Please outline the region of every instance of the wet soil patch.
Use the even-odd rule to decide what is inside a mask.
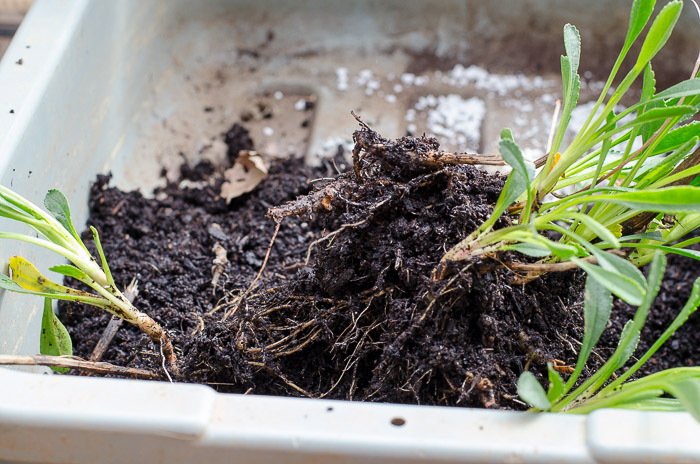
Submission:
[[[439,148],[435,139],[405,137],[395,141],[385,140],[365,126],[354,135],[359,150],[354,165],[339,156],[314,169],[295,159],[272,165],[269,177],[252,192],[227,203],[219,195],[223,170],[233,162],[239,150],[255,148],[243,126],[236,126],[228,133],[229,157],[225,166],[182,166],[182,181],[156,191],[153,199],[109,187],[109,177],[100,177],[91,190],[89,223],[100,230],[105,251],[118,284],[125,286],[135,277],[140,284],[136,305],[169,330],[181,362],[182,381],[205,383],[220,391],[406,403],[511,408],[525,407],[515,398],[517,377],[525,368],[542,373],[549,360],[565,369],[574,364],[583,326],[581,313],[584,276],[579,272],[551,274],[525,285],[510,285],[512,273],[493,260],[452,267],[443,280],[433,278],[443,253],[487,218],[505,180],[472,167],[436,163],[430,154]],[[691,260],[672,259],[659,303],[652,313],[651,329],[660,333],[684,302],[698,268]],[[159,353],[147,337],[133,327],[123,325],[103,360],[130,367],[160,369]],[[88,358],[110,317],[95,310],[70,303],[61,305],[63,319],[72,335],[76,354]],[[684,347],[670,354],[667,346],[657,357],[653,369],[696,362],[698,358],[697,316],[667,345]],[[596,354],[608,355],[630,310],[619,307]],[[264,260],[277,222],[281,224],[262,277],[251,287]],[[217,246],[228,251],[224,267],[215,264]],[[214,287],[212,279],[217,270],[222,272]],[[591,367],[601,362],[594,356]]]

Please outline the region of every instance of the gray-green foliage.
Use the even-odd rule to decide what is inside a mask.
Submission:
[[[645,284],[629,263],[640,266],[649,262],[656,251],[679,254],[700,260],[700,253],[685,248],[693,241],[681,241],[684,236],[700,226],[700,185],[700,158],[700,123],[687,121],[700,110],[700,78],[695,76],[657,93],[651,61],[666,43],[679,17],[683,4],[680,0],[671,1],[661,8],[644,35],[643,32],[652,18],[655,2],[650,0],[634,0],[624,44],[607,81],[586,122],[568,146],[562,146],[572,112],[578,101],[581,38],[575,27],[568,24],[564,27],[564,46],[566,53],[561,59],[563,90],[563,110],[547,161],[535,176],[532,164],[525,161],[509,130],[504,130],[500,144],[501,155],[512,169],[491,217],[444,256],[446,262],[471,259],[494,252],[511,250],[542,259],[542,273],[558,261],[573,261],[612,293],[629,303],[639,305],[646,292]],[[630,240],[623,237],[622,224],[646,212],[655,213],[644,226],[647,232],[658,233],[653,239]],[[642,91],[638,102],[617,114],[614,109],[640,76],[642,80]],[[617,75],[633,44],[643,37],[641,48],[630,70],[612,90]],[[498,218],[506,211],[520,213],[512,226],[493,230]],[[672,225],[663,222],[664,215],[674,214]],[[557,233],[562,238],[552,241],[550,231]],[[630,260],[618,258],[623,250]],[[559,192],[557,199],[547,196],[553,192]],[[642,139],[641,149],[633,144]]]
[[[65,196],[59,190],[50,190],[44,200],[46,211],[4,186],[0,186],[0,217],[26,224],[40,236],[0,231],[0,239],[13,239],[40,246],[52,251],[72,263],[53,266],[49,270],[64,276],[72,277],[88,286],[94,293],[73,289],[54,282],[40,273],[30,262],[18,255],[9,259],[10,276],[0,273],[0,288],[15,292],[35,295],[48,299],[70,300],[98,307],[137,326],[161,347],[171,371],[177,374],[176,357],[171,343],[163,328],[147,315],[137,310],[116,286],[105,256],[97,231],[92,227],[93,238],[100,260],[100,264],[92,257],[72,223],[70,207]],[[71,353],[70,337],[47,303],[44,309],[41,339],[41,352],[45,354],[64,355]]]
[[[548,364],[549,387],[547,393],[534,375],[527,371],[522,373],[518,383],[518,392],[520,397],[538,410],[557,412],[584,413],[603,407],[633,408],[649,410],[687,410],[700,422],[700,367],[682,367],[669,369],[631,381],[630,377],[639,370],[676,331],[700,305],[700,277],[694,283],[690,298],[671,324],[649,349],[639,357],[637,361],[616,377],[612,377],[628,363],[635,351],[653,301],[658,293],[666,265],[665,255],[656,251],[651,262],[646,286],[648,290],[633,319],[625,325],[616,349],[606,362],[572,391],[610,317],[612,304],[612,295],[589,274],[586,284],[584,311],[585,321],[583,343],[575,369],[565,384],[558,373]]]

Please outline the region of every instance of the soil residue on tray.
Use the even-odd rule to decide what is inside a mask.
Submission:
[[[298,158],[271,165],[269,176],[253,191],[227,203],[219,196],[223,171],[232,165],[239,151],[255,148],[243,126],[236,125],[228,134],[229,154],[226,167],[207,164],[182,167],[182,181],[155,191],[154,199],[108,187],[109,177],[101,176],[91,190],[89,223],[101,231],[103,245],[117,282],[123,286],[138,278],[140,292],[135,304],[169,330],[181,362],[182,381],[205,383],[220,391],[421,404],[524,408],[516,398],[516,380],[525,368],[542,374],[548,361],[565,370],[575,362],[583,325],[581,313],[584,274],[573,272],[547,275],[527,285],[510,285],[513,274],[493,259],[452,268],[447,278],[436,280],[433,273],[445,251],[486,220],[505,180],[470,166],[435,163],[429,155],[438,149],[435,139],[406,137],[387,141],[365,126],[355,133],[355,163],[351,167],[341,155],[317,168],[306,167]],[[160,355],[145,334],[124,324],[103,359],[124,366],[160,370]],[[76,355],[88,358],[110,317],[94,309],[63,302],[62,317],[73,338]],[[672,262],[661,299],[669,307],[659,318],[653,310],[650,325],[658,334],[683,303],[698,266]],[[681,330],[688,341],[688,347],[670,358],[664,349],[651,368],[666,367],[665,360],[684,366],[698,359],[697,330]],[[593,367],[614,343],[630,311],[620,307],[591,363]],[[264,261],[277,221],[281,224],[261,278],[251,287]],[[668,343],[686,346],[682,338]],[[213,286],[213,273],[221,273]],[[222,265],[221,248],[227,252]]]

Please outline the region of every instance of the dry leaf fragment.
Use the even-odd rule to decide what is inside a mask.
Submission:
[[[217,284],[224,269],[226,263],[228,263],[227,255],[227,251],[217,241],[211,250],[215,253],[215,258],[212,262],[212,281],[211,281],[213,288],[212,292],[215,293]]]
[[[234,166],[224,172],[224,177],[226,180],[221,187],[221,196],[226,199],[227,205],[233,199],[251,191],[268,176],[268,166],[264,159],[256,151],[241,150],[235,163]]]

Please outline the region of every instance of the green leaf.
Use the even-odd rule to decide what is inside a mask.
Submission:
[[[512,133],[508,130],[504,130],[503,133],[506,137],[500,140],[501,149],[501,153],[504,158],[513,168],[506,181],[492,213],[489,219],[483,223],[479,230],[481,232],[488,231],[511,204],[524,192],[528,191],[528,203],[530,200],[530,179],[534,174],[534,165],[531,163],[525,163],[518,147],[512,139]],[[522,174],[523,170],[526,174],[525,178]],[[517,160],[519,155],[520,161]]]
[[[511,129],[507,128],[505,128],[501,131],[500,136],[501,139],[506,139],[510,140],[514,142],[514,137],[512,132]]]
[[[575,257],[570,258],[574,262],[605,288],[629,304],[637,306],[642,303],[646,291],[637,281],[629,277],[620,274],[620,273],[608,270],[596,265],[588,263]]]
[[[551,404],[544,389],[533,374],[528,371],[524,371],[520,376],[518,380],[517,387],[518,396],[524,401],[536,408],[542,410],[546,410],[550,408]]]
[[[662,138],[652,153],[655,154],[670,152],[695,139],[700,135],[700,121],[694,121],[672,130]]]
[[[56,316],[52,308],[51,299],[45,297],[40,339],[40,353],[44,355],[59,356],[67,355],[69,356],[73,354],[71,338],[65,327]],[[52,367],[53,371],[64,373],[69,371],[69,368],[64,368]]]
[[[619,238],[619,242],[624,242],[634,240],[650,240],[661,241],[661,242],[665,241],[660,231],[653,231],[651,232],[644,232],[646,233],[627,235]]]
[[[687,156],[697,143],[698,137],[694,137],[683,145],[677,148],[670,154],[664,157],[662,161],[656,166],[643,173],[640,179],[636,179],[637,183],[636,188],[641,190],[666,178],[683,159]]]
[[[550,250],[552,254],[558,258],[563,261],[569,260],[579,254],[580,254],[581,248],[576,246],[573,244],[564,244],[559,242],[555,242],[544,237],[538,234],[537,238],[540,242]]]
[[[55,265],[57,266],[50,267],[49,270],[63,275],[65,276],[72,277],[78,280],[83,281],[89,278],[86,273],[74,266],[70,265]]]
[[[607,253],[592,246],[591,250],[596,257],[600,266],[605,269],[612,272],[616,272],[635,281],[646,291],[647,285],[646,280],[640,270],[636,266],[626,259],[611,253]]]
[[[552,254],[548,248],[529,243],[519,243],[508,246],[508,249],[521,253],[527,256],[532,257],[539,258],[548,256]]]
[[[547,393],[547,398],[551,404],[561,397],[564,392],[565,387],[562,378],[554,368],[549,361],[547,364],[549,383],[549,387]]]
[[[669,118],[682,117],[682,116],[694,114],[696,111],[694,107],[687,105],[678,105],[680,106],[662,107],[653,107],[635,118],[631,121],[615,129],[615,132],[623,132],[634,127],[658,121],[664,121]],[[609,125],[600,130],[604,131],[608,131],[611,129]],[[650,107],[659,102],[653,102],[646,107]]]
[[[532,203],[531,180],[534,176],[535,172],[535,168],[533,164],[525,161],[517,144],[512,139],[506,138],[499,141],[499,149],[502,157],[513,169],[513,173],[520,177],[519,184],[524,183],[528,198],[527,206],[528,210]]]
[[[570,74],[576,74],[578,71],[580,59],[581,47],[581,43],[579,31],[571,24],[566,24],[564,27],[564,42],[567,58],[568,56],[570,67]]]
[[[619,385],[632,375],[647,362],[670,337],[687,321],[691,314],[695,312],[700,304],[700,277],[694,283],[691,295],[682,309],[671,324],[645,353],[640,357],[636,363],[621,376],[612,383],[608,388],[613,388],[617,385]],[[671,375],[677,371],[670,370],[666,371]],[[662,259],[655,256],[657,260]],[[650,280],[655,277],[650,276]]]
[[[670,381],[663,387],[667,392],[679,400],[684,407],[696,420],[700,422],[700,378],[688,378],[675,382]]]
[[[655,95],[650,101],[661,99],[666,99],[679,98],[696,95],[700,94],[700,78],[692,78],[679,83]]]
[[[112,275],[105,255],[103,250],[97,229],[92,226],[90,226],[93,236],[94,242],[101,260],[102,266],[105,273],[106,279],[108,285],[114,287],[115,283]]]
[[[653,12],[655,0],[635,0],[632,6],[630,16],[630,20],[627,33],[624,44],[624,49],[628,49],[636,39],[644,28]]]
[[[683,5],[681,1],[675,0],[665,5],[659,13],[652,24],[642,45],[637,62],[635,67],[640,69],[650,62],[667,41],[680,15]]]
[[[700,212],[700,188],[691,186],[673,186],[659,189],[653,189],[638,191],[632,190],[615,192],[615,194],[592,195],[583,199],[577,198],[575,203],[588,202],[607,202],[620,205],[635,210],[657,212],[667,214],[676,214],[690,212]]]
[[[561,72],[562,76],[563,94],[565,105],[565,107],[569,92],[569,88],[571,85],[571,66],[569,58],[565,56],[561,56],[560,58]]]
[[[574,213],[569,215],[574,219],[579,220],[602,240],[610,244],[615,248],[620,248],[620,244],[617,238],[609,229],[592,217],[581,213]]]
[[[52,188],[47,194],[44,200],[44,204],[46,208],[67,231],[80,243],[82,242],[72,223],[70,209],[66,196],[60,191]]]
[[[579,366],[582,369],[596,344],[606,327],[611,314],[612,304],[612,294],[594,278],[589,275],[587,278],[584,295],[584,334],[576,368],[580,373]]]
[[[530,163],[526,162],[518,145],[512,140],[508,138],[500,140],[499,144],[500,152],[503,158],[526,182],[526,188],[529,188],[531,179],[534,174],[534,166]]]
[[[614,371],[625,365],[636,349],[640,338],[640,330],[635,327],[634,323],[631,319],[624,326],[620,337],[620,341],[616,350],[616,354],[620,353],[617,363],[613,371]]]
[[[666,246],[651,244],[634,244],[635,248],[647,249],[660,250],[667,253],[671,253],[690,258],[700,260],[700,251],[691,249],[687,249],[670,246]]]

